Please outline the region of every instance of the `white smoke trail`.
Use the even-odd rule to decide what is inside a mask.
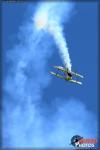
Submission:
[[[72,63],[71,65],[71,60],[69,55],[68,48],[65,38],[63,34],[63,30],[62,23],[64,20],[65,19],[66,21],[66,17],[68,20],[68,16],[70,12],[72,9],[72,4],[67,2],[68,3],[64,2],[63,1],[62,6],[60,3],[56,3],[52,2],[48,5],[48,3],[44,3],[40,5],[39,6],[35,14],[34,18],[35,24],[38,29],[43,29],[49,32],[53,37],[55,41],[57,46],[58,46],[60,54],[62,58],[64,64],[66,68],[68,68],[71,72]],[[63,12],[62,10],[63,7]],[[58,9],[59,11],[56,10]],[[65,13],[66,15],[63,14]],[[45,10],[44,8],[45,6]]]
[[[68,48],[67,44],[63,35],[62,28],[59,24],[53,23],[55,24],[51,27],[53,28],[49,30],[50,32],[53,36],[57,45],[58,45],[59,51],[61,55],[62,59],[64,62],[65,67],[69,69],[71,72],[71,66],[72,68],[70,56],[69,55]]]

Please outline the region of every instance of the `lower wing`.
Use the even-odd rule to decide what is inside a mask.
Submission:
[[[59,78],[64,79],[66,79],[64,77],[60,75],[53,72],[50,72],[51,74]],[[72,80],[67,80],[67,81],[81,85],[82,85],[82,82],[81,82],[74,80],[70,79]]]
[[[64,77],[60,75],[53,72],[49,72],[53,75],[54,75],[59,78],[64,79],[66,79]]]
[[[82,85],[82,82],[80,82],[76,80],[69,80],[69,82],[72,82],[77,84]]]

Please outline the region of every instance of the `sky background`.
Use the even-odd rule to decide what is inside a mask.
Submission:
[[[2,29],[3,35],[2,39],[3,45],[3,80],[4,84],[3,117],[3,132],[4,146],[13,147],[37,146],[41,147],[48,146],[46,147],[68,146],[68,141],[70,144],[70,139],[73,135],[78,134],[82,136],[90,137],[91,136],[95,137],[97,128],[96,127],[97,118],[98,82],[98,55],[98,10],[97,3],[79,2],[74,4],[69,20],[64,22],[63,26],[64,30],[64,35],[67,42],[72,63],[72,70],[84,75],[85,78],[82,80],[83,84],[82,86],[77,85],[69,83],[65,81],[54,77],[49,74],[49,71],[54,70],[52,65],[64,65],[58,51],[58,49],[53,39],[49,34],[45,33],[35,33],[35,29],[32,28],[32,23],[31,19],[33,15],[37,8],[37,3],[3,3],[2,8]],[[47,143],[45,143],[45,138],[47,138]],[[92,122],[93,127],[90,126]],[[22,126],[26,123],[25,127]],[[27,138],[32,140],[28,141]],[[19,126],[19,121],[21,122]],[[86,123],[87,125],[87,130],[86,127]]]

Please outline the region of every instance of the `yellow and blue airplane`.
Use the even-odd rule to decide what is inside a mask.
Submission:
[[[64,72],[65,75],[63,76],[57,73],[51,71],[50,73],[55,76],[59,78],[64,79],[67,81],[81,85],[82,85],[82,82],[75,80],[72,79],[73,77],[74,76],[82,78],[85,78],[83,76],[75,72],[69,71],[69,69],[67,68],[65,68],[61,66],[54,66],[55,69],[56,67],[56,69],[61,71]]]

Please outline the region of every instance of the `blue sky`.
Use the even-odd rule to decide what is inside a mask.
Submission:
[[[98,86],[97,88],[98,81],[97,77],[98,59],[97,55],[98,45],[98,14],[97,3],[81,3],[77,2],[74,6],[69,21],[63,24],[64,30],[64,35],[68,45],[69,49],[69,53],[71,58],[73,71],[77,71],[85,76],[83,80],[83,86],[74,85],[49,75],[48,71],[52,70],[54,65],[63,65],[63,63],[56,46],[54,41],[50,35],[46,33],[41,33],[37,34],[34,28],[32,32],[32,25],[31,18],[37,8],[35,3],[20,3],[14,4],[7,3],[3,4],[2,22],[3,26],[3,36],[4,80],[4,134],[7,132],[6,136],[4,135],[4,146],[12,146],[18,147],[27,146],[45,146],[50,147],[50,145],[57,146],[58,141],[59,142],[58,146],[66,146],[63,140],[66,135],[64,135],[65,129],[70,130],[72,125],[72,130],[69,134],[69,140],[75,133],[82,134],[85,136],[95,136],[96,134],[95,128],[88,129],[91,125],[92,122],[94,128],[95,126],[97,112]],[[77,121],[77,126],[79,123],[79,128],[73,129],[75,116]],[[55,137],[60,134],[62,134],[61,139],[57,138],[57,142],[52,141],[54,140],[51,136]],[[25,137],[26,131],[30,139],[33,137],[34,141],[26,142],[28,140]],[[22,133],[20,140],[23,142],[18,141],[12,137],[20,136],[20,130]],[[23,116],[23,120],[20,127],[18,127],[18,123],[21,118],[21,114]],[[30,122],[22,130],[23,123],[24,121]],[[88,122],[89,120],[90,124],[87,124],[87,129],[83,128],[84,124]],[[34,134],[33,136],[30,130],[34,130],[39,132]],[[45,138],[48,138],[48,144],[45,144]],[[35,43],[36,39],[39,45],[38,47]],[[53,124],[54,119],[58,123]],[[5,142],[6,137],[8,139],[8,143]],[[29,118],[35,114],[33,119]],[[11,119],[9,121],[9,115],[11,115]],[[31,123],[34,124],[34,129],[31,124]],[[35,119],[37,115],[39,119]],[[58,128],[54,127],[58,124]],[[66,123],[68,119],[68,123],[66,126]],[[10,128],[14,129],[12,132]],[[70,117],[67,117],[69,113]],[[82,114],[82,119],[80,115],[80,114]],[[6,131],[5,128],[9,128]],[[75,112],[76,116],[73,115]],[[66,114],[66,117],[63,116]],[[15,132],[18,131],[18,134]],[[26,119],[28,116],[28,120]],[[45,131],[48,133],[47,135]]]

